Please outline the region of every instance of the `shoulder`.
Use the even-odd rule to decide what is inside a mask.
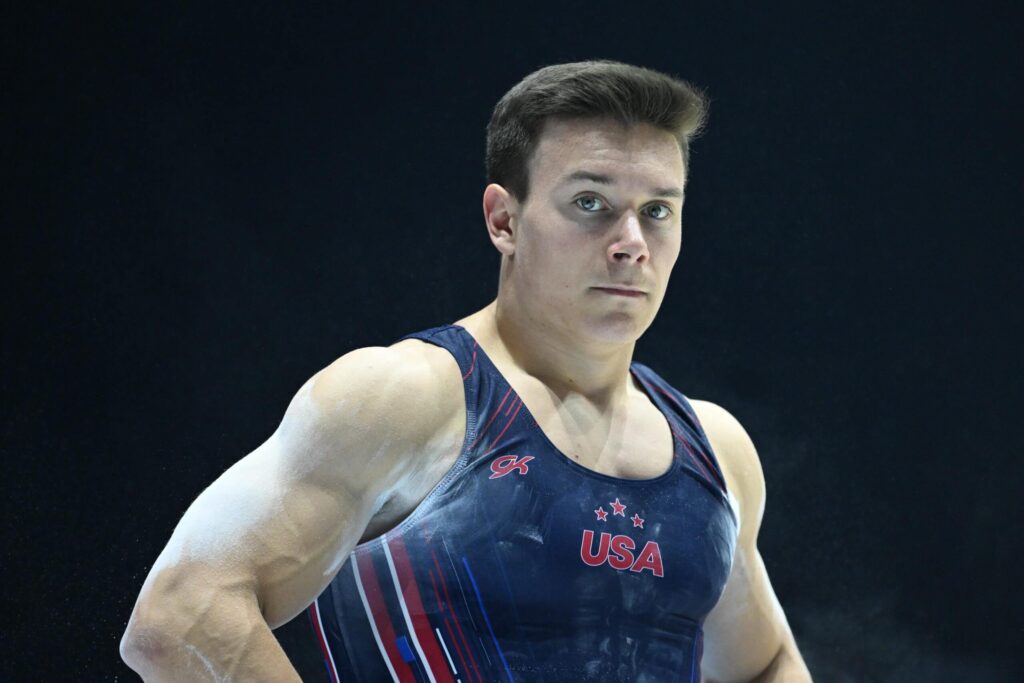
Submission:
[[[388,347],[363,347],[348,352],[314,375],[307,384],[309,411],[316,415],[319,428],[329,431],[351,429],[420,441],[445,428],[465,409],[461,376],[457,363],[446,349],[410,338]]]
[[[760,458],[748,433],[736,418],[724,408],[712,402],[690,399],[691,404],[708,438],[725,478],[731,501],[738,508],[737,515],[741,521],[740,538],[757,534],[763,515],[765,500],[765,483]]]
[[[363,347],[348,352],[312,376],[294,396],[274,436],[282,451],[294,454],[285,467],[316,481],[318,486],[356,490],[381,490],[374,506],[377,510],[394,497],[418,491],[423,479],[433,476],[433,468],[443,467],[452,453],[459,453],[465,432],[466,413],[461,374],[453,357],[446,350],[417,340],[405,340],[389,347]]]

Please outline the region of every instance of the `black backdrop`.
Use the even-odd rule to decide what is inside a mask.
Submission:
[[[5,10],[3,276],[3,679],[8,680],[136,680],[118,657],[118,642],[142,581],[184,509],[209,482],[270,435],[294,391],[313,373],[353,347],[390,343],[407,332],[455,320],[494,298],[499,257],[486,239],[481,213],[485,124],[496,100],[527,72],[551,63],[604,56],[668,71],[705,87],[712,99],[709,128],[694,145],[682,251],[660,318],[638,344],[637,355],[691,396],[719,402],[741,419],[760,450],[769,492],[760,548],[807,661],[818,681],[1022,681],[1020,559],[1021,366],[1013,331],[1021,290],[1021,9],[1015,2],[899,7],[853,3],[709,10],[707,5],[568,2],[555,5],[504,4],[491,8],[442,4],[301,10],[290,6],[119,8]],[[302,617],[277,632],[310,681],[323,674]]]

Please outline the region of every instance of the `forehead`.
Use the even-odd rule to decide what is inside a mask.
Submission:
[[[603,119],[549,119],[544,124],[531,163],[531,179],[544,186],[552,185],[575,171],[581,170],[612,175],[636,175],[661,184],[669,184],[682,187],[685,181],[681,150],[674,135],[649,124],[642,124],[626,127],[613,120]]]

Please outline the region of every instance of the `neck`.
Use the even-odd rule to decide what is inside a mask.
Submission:
[[[632,384],[629,368],[636,342],[619,345],[587,344],[549,321],[536,318],[524,307],[499,298],[465,320],[477,330],[473,336],[482,337],[489,347],[485,350],[489,356],[502,356],[520,370],[543,382],[550,390],[563,399],[570,394],[582,395],[595,404],[607,406],[624,399]]]

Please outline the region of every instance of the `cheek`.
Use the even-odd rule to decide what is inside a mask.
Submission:
[[[666,271],[671,269],[677,260],[681,250],[681,240],[678,232],[667,233],[657,244],[657,251],[654,257],[662,270]]]
[[[680,252],[680,245],[678,241],[675,241],[675,247],[671,253],[671,257],[668,261],[667,265],[670,270],[674,265],[678,259]]]
[[[542,229],[536,229],[522,245],[524,260],[528,262],[531,271],[536,267],[537,275],[549,281],[570,279],[571,274],[581,268],[587,254],[593,252],[592,245],[587,244],[586,235],[582,234],[576,226],[560,224],[556,221],[552,221]]]
[[[588,262],[586,249],[576,240],[567,240],[563,238],[547,240],[533,244],[530,255],[531,259],[526,269],[528,286],[535,300],[547,302],[565,310],[574,308],[581,291],[581,284],[593,280],[595,268],[592,256]]]

